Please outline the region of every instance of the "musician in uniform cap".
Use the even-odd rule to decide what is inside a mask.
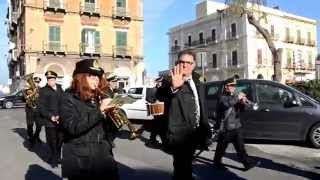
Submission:
[[[60,125],[61,123],[61,119],[59,113],[59,107],[60,99],[62,95],[63,91],[61,85],[56,83],[57,73],[49,70],[45,74],[47,81],[47,85],[40,89],[39,98],[39,111],[42,118],[43,123],[45,127],[46,136],[46,140],[49,146],[50,152],[50,158],[49,160],[53,168],[57,166],[60,161],[61,148],[63,140],[63,136]]]
[[[40,81],[41,83],[41,78],[35,75],[32,79],[33,82],[35,87],[30,87],[30,85],[26,88],[24,90],[25,98],[27,102],[25,108],[26,115],[26,119],[28,138],[31,147],[36,143],[40,143],[42,142],[39,137],[41,129],[41,125],[40,122],[38,109],[37,104],[40,86],[39,85]],[[35,127],[35,131],[33,131],[34,129],[34,125]]]
[[[119,179],[117,163],[114,159],[111,145],[112,139],[109,138],[108,133],[110,122],[111,120],[106,116],[106,112],[113,112],[109,110],[112,108],[109,104],[112,99],[104,96],[104,88],[109,85],[105,83],[103,79],[103,69],[99,67],[97,60],[93,59],[85,59],[76,63],[76,67],[73,74],[73,78],[71,87],[63,96],[61,104],[61,115],[63,128],[65,133],[62,156],[62,176],[71,180],[87,180],[91,179],[98,180],[115,180]]]
[[[241,92],[239,94],[236,90],[236,85],[237,81],[234,77],[227,79],[224,83],[224,90],[222,95],[217,103],[217,122],[220,132],[218,136],[217,144],[217,148],[215,153],[214,160],[215,166],[220,168],[223,167],[222,158],[229,143],[233,144],[237,152],[239,158],[243,164],[246,170],[248,170],[255,166],[259,162],[256,162],[248,157],[247,153],[245,149],[243,137],[241,129],[240,112],[244,110],[250,103],[245,94]]]

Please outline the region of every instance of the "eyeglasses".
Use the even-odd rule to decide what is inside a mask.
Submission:
[[[185,61],[181,61],[181,60],[177,62],[180,64],[185,64],[192,65],[193,63],[194,62]]]

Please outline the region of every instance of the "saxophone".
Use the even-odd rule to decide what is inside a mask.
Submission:
[[[24,79],[26,80],[27,85],[26,85],[27,87],[23,90],[23,94],[26,101],[27,106],[28,106],[34,109],[37,107],[37,102],[39,95],[39,91],[33,80],[33,72],[32,74],[28,74]]]

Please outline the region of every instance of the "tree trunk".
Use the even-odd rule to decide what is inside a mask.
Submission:
[[[282,80],[281,79],[281,64],[280,59],[281,51],[278,49],[276,49],[270,34],[267,29],[263,28],[260,24],[255,18],[251,12],[247,12],[247,17],[250,24],[254,26],[257,30],[259,32],[260,32],[266,41],[270,50],[272,54],[273,60],[273,70],[274,68],[273,80],[278,81]]]

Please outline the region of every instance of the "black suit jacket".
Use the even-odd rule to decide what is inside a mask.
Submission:
[[[60,101],[63,91],[61,87],[61,85],[57,84],[57,90],[52,89],[51,87],[47,85],[39,90],[39,97],[38,101],[40,116],[42,120],[43,125],[46,127],[55,127],[55,124],[51,121],[51,117],[54,116],[58,116],[59,114],[59,109]]]
[[[197,76],[193,75],[193,80],[195,84],[197,89],[200,108],[200,126],[197,128],[195,128],[196,119],[194,114],[195,106],[194,96],[191,88],[188,83],[185,83],[177,92],[173,93],[171,89],[171,85],[170,80],[165,81],[163,87],[159,88],[158,95],[164,96],[166,97],[165,104],[165,112],[168,119],[168,130],[167,134],[170,146],[178,146],[193,143],[195,142],[193,141],[202,142],[210,136],[210,131],[208,122],[207,111],[205,100],[204,84],[197,78]],[[196,131],[199,136],[195,137],[198,139],[194,139]]]

